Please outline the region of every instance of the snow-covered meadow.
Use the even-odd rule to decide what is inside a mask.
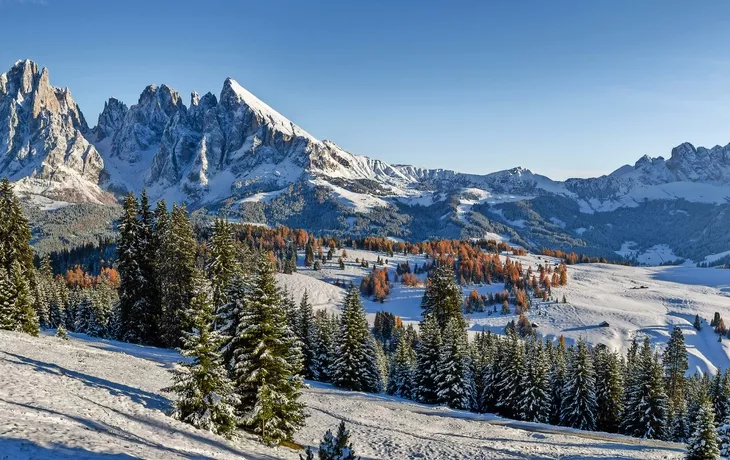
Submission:
[[[730,340],[717,341],[718,337],[708,323],[716,311],[725,319],[730,321],[730,270],[688,266],[633,267],[607,264],[580,264],[568,266],[568,285],[553,288],[553,301],[544,302],[535,298],[528,316],[536,325],[540,336],[556,338],[563,335],[570,344],[581,337],[594,344],[601,343],[624,353],[634,337],[647,334],[657,346],[665,343],[674,325],[681,327],[685,335],[690,356],[690,372],[697,370],[704,371],[730,367]],[[371,269],[378,258],[387,259],[391,277],[397,264],[406,261],[421,266],[428,260],[422,256],[396,254],[392,257],[370,251],[346,249],[345,269],[341,270],[336,262],[341,251],[319,271],[301,266],[294,275],[278,275],[279,280],[298,300],[306,289],[315,307],[338,311],[346,289],[335,286],[335,282],[359,285],[360,281]],[[392,283],[391,293],[383,304],[366,298],[363,302],[371,322],[377,311],[385,310],[400,316],[406,324],[420,322],[423,287],[406,287],[398,283]],[[484,329],[502,333],[507,322],[516,318],[511,305],[512,315],[477,313],[468,316],[471,334]],[[554,265],[559,259],[531,254],[524,256],[509,256],[536,271],[538,264]],[[500,292],[505,288],[501,282],[490,285],[463,286],[464,296],[474,288],[481,294]],[[704,320],[702,331],[696,331],[692,326],[696,313]],[[354,261],[364,259],[370,262],[370,268],[364,268]],[[602,321],[609,322],[609,327],[598,327]],[[559,302],[564,295],[568,303]]]
[[[233,442],[196,429],[167,416],[171,395],[160,391],[171,383],[169,369],[180,357],[173,351],[93,339],[74,333],[68,341],[50,336],[35,337],[0,330],[0,460],[82,459],[298,459],[298,452],[286,447],[268,448],[245,434]],[[364,459],[398,459],[413,458],[436,459],[586,459],[613,458],[670,459],[683,457],[684,447],[680,445],[508,420],[489,415],[482,415],[419,404],[391,397],[338,390],[329,386],[312,382],[303,395],[309,414],[306,427],[294,436],[299,445],[317,445],[323,433],[344,420],[350,429],[356,453]]]

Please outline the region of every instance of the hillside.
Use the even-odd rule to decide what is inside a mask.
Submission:
[[[176,421],[165,415],[171,396],[159,390],[170,384],[169,368],[178,358],[176,352],[109,341],[95,340],[76,334],[68,341],[48,336],[36,338],[0,330],[0,372],[2,384],[0,404],[0,458],[11,460],[42,459],[234,459],[297,459],[297,453],[287,448],[268,449],[246,436],[234,442],[229,442]],[[667,459],[682,458],[684,449],[681,445],[518,422],[418,404],[395,398],[336,390],[326,385],[313,384],[303,395],[310,414],[305,427],[294,439],[302,445],[317,444],[324,431],[344,419],[351,429],[355,451],[365,459],[418,458],[438,459],[459,458],[494,458],[589,459],[608,458]],[[33,391],[27,391],[32,381]]]

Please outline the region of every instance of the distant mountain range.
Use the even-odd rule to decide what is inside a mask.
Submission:
[[[688,142],[672,149],[670,159],[643,157],[632,166],[627,164],[609,175],[595,178],[555,181],[520,167],[483,175],[399,165],[349,153],[332,142],[318,140],[254,96],[231,78],[225,79],[220,95],[193,93],[187,106],[177,92],[166,85],[146,87],[135,105],[129,106],[111,97],[106,104],[92,129],[68,90],[51,86],[48,70],[29,60],[16,62],[9,71],[0,75],[0,174],[10,177],[26,201],[51,210],[69,204],[114,204],[123,193],[146,189],[153,199],[187,203],[189,208],[225,214],[231,218],[274,225],[279,224],[346,235],[374,234],[412,240],[434,237],[494,237],[532,248],[560,248],[595,255],[633,258],[655,253],[663,263],[689,258],[696,261],[730,250],[730,147],[696,148]]]

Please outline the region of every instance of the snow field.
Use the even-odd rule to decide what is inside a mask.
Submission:
[[[159,390],[171,384],[169,368],[178,357],[176,352],[95,339],[74,333],[68,342],[55,337],[36,338],[0,330],[0,458],[11,460],[80,459],[297,459],[298,453],[286,447],[269,449],[245,434],[231,442],[177,421],[166,415],[171,396]],[[310,382],[311,387],[304,391],[303,401],[309,406],[307,426],[295,435],[295,441],[302,445],[318,445],[323,433],[344,419],[350,429],[356,453],[364,459],[398,459],[413,458],[436,459],[564,459],[633,458],[650,459],[683,458],[684,447],[679,445],[507,420],[496,417],[423,405],[383,395],[371,395],[334,389],[327,385]]]

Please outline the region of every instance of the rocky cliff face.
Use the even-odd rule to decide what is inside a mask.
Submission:
[[[3,174],[21,183],[17,190],[32,194],[39,194],[59,200],[101,202],[108,201],[112,198],[98,187],[104,165],[101,156],[85,136],[89,131],[88,125],[68,89],[62,89],[50,86],[48,69],[40,70],[36,64],[27,60],[17,62],[8,72],[0,75],[0,169]]]

